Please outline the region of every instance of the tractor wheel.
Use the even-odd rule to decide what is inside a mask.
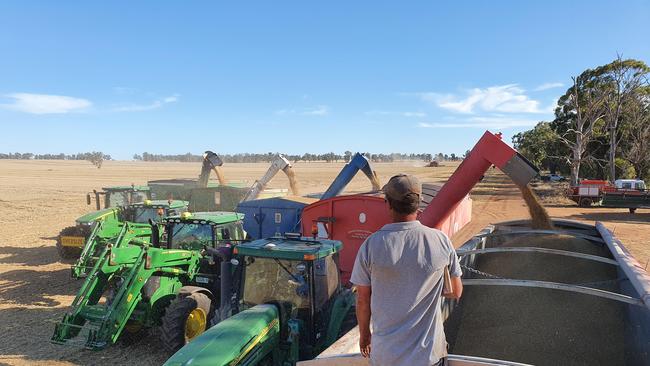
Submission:
[[[79,248],[63,246],[61,242],[61,236],[78,236],[80,235],[85,237],[86,235],[83,230],[75,226],[71,226],[63,229],[57,237],[56,244],[57,250],[59,254],[62,259],[74,259],[79,257],[81,253],[81,249]]]
[[[582,198],[580,201],[580,207],[590,207],[592,203],[592,200],[589,198]]]
[[[178,297],[173,300],[167,308],[162,319],[161,334],[161,340],[166,349],[171,352],[175,352],[193,339],[200,335],[207,329],[209,320],[211,301],[207,295],[197,292],[185,297]]]

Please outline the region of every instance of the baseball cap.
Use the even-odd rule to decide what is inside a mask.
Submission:
[[[416,194],[420,197],[422,192],[421,184],[415,175],[399,174],[390,178],[390,179],[382,189],[385,195],[395,201],[404,201],[409,194]]]

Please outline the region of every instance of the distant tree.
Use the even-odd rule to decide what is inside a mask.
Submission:
[[[650,86],[644,88],[640,88],[633,96],[627,100],[623,109],[622,121],[624,121],[621,131],[621,141],[623,148],[623,158],[631,164],[635,171],[635,177],[650,179]]]
[[[96,152],[92,151],[94,152],[89,153],[86,159],[99,169],[101,168],[104,160],[106,156],[104,153],[100,152]],[[109,158],[110,160],[110,155]]]
[[[609,175],[612,182],[616,179],[616,156],[619,140],[619,126],[621,123],[621,117],[625,114],[624,106],[629,105],[629,101],[634,98],[638,94],[638,90],[648,85],[648,81],[647,76],[650,72],[650,68],[642,61],[631,59],[623,60],[620,54],[616,60],[606,65],[596,68],[593,73],[601,79],[601,87],[605,89],[607,98],[604,104],[605,108],[605,119],[608,135],[609,133]]]
[[[598,134],[604,124],[606,93],[602,87],[599,75],[593,70],[588,69],[577,77],[572,78],[573,84],[558,101],[558,105],[555,111],[555,118],[551,125],[561,141],[570,149],[571,153],[568,157],[571,169],[571,184],[576,185],[580,176],[580,168],[583,162],[593,158],[593,154],[587,151],[589,144]]]
[[[559,168],[566,165],[566,156],[569,156],[569,151],[551,127],[550,122],[539,122],[533,129],[519,133],[513,136],[513,144],[515,148],[529,160],[538,167],[548,169],[551,173],[555,174]]]

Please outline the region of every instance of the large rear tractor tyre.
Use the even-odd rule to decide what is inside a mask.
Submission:
[[[592,203],[592,200],[589,198],[582,198],[579,203],[579,206],[582,207],[590,207]]]
[[[56,242],[57,251],[60,257],[67,260],[79,258],[82,250],[81,248],[71,247],[62,245],[61,240],[61,236],[82,236],[87,237],[83,230],[75,226],[71,226],[63,229],[57,237]]]
[[[210,316],[211,299],[203,293],[194,293],[185,297],[178,297],[173,300],[167,308],[162,319],[161,334],[161,339],[164,346],[169,352],[175,352],[181,348],[186,344],[201,334],[207,329]]]

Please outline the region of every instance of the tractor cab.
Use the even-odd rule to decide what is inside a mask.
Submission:
[[[150,198],[150,188],[147,186],[141,186],[131,185],[129,186],[121,186],[103,187],[101,191],[92,190],[93,192],[87,194],[86,199],[88,205],[90,205],[94,197],[96,206],[97,211],[103,208],[119,207],[142,202]],[[104,205],[101,204],[101,196],[104,196]]]
[[[163,218],[169,216],[177,216],[187,211],[189,203],[187,201],[175,200],[149,200],[147,199],[142,202],[134,203],[124,207],[122,210],[121,217],[122,221],[146,224],[151,220],[157,222],[162,221]]]
[[[221,244],[242,241],[245,237],[245,233],[242,226],[243,214],[231,212],[199,212],[195,213],[185,212],[179,215],[167,217],[162,220],[164,227],[164,231],[160,240],[160,246],[170,249],[200,250],[206,247],[215,248]]]
[[[343,323],[354,301],[353,291],[341,287],[338,265],[338,254],[342,247],[341,241],[305,238],[297,235],[257,240],[237,245],[233,250],[234,257],[230,262],[234,268],[233,288],[239,299],[239,312],[217,324],[189,343],[170,358],[165,365],[206,365],[255,364],[267,362],[271,364],[294,364],[299,360],[313,358],[336,340],[341,333]]]
[[[303,327],[300,332],[301,348],[301,354],[307,354],[323,342],[328,334],[328,326],[332,307],[341,289],[338,265],[338,254],[342,247],[341,241],[319,240],[299,237],[295,238],[270,238],[242,244],[233,250],[239,257],[239,262],[243,267],[243,278],[241,290],[241,305],[243,309],[267,303],[280,304],[282,314],[288,318],[297,320]]]

